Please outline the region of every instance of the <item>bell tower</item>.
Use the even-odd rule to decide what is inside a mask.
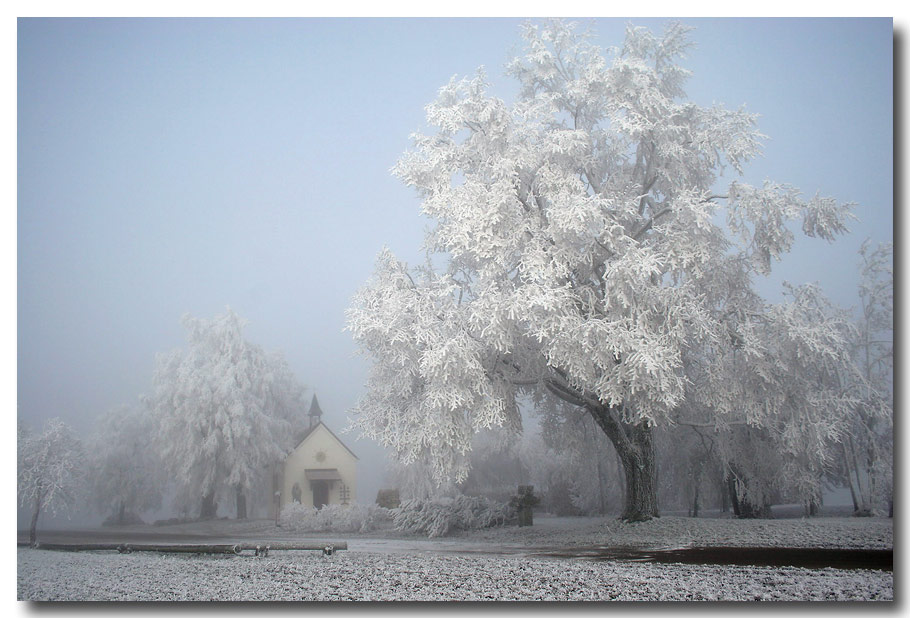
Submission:
[[[309,417],[309,428],[315,427],[321,421],[322,411],[319,406],[317,398],[314,393],[308,415]]]

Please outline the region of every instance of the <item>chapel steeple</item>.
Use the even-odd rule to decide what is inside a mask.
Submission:
[[[311,428],[317,425],[321,421],[322,411],[319,406],[317,398],[314,393],[308,415],[309,417],[309,427]]]

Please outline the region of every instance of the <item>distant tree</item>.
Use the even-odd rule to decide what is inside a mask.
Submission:
[[[730,354],[759,320],[751,278],[765,274],[792,246],[789,221],[801,220],[804,233],[830,240],[844,231],[850,208],[818,196],[804,202],[795,188],[768,182],[760,188],[733,181],[720,193],[714,188],[725,166],[737,172],[760,151],[761,134],[754,130],[755,115],[716,106],[702,107],[683,99],[687,71],[678,63],[690,45],[687,27],[671,23],[660,37],[642,28],[628,27],[624,44],[610,63],[574,26],[557,21],[524,29],[526,52],[507,66],[522,88],[513,106],[488,94],[484,73],[470,80],[452,80],[426,109],[435,133],[414,136],[415,148],[400,160],[394,172],[423,198],[422,212],[436,221],[427,238],[428,251],[448,257],[412,270],[385,249],[379,256],[373,278],[355,297],[347,321],[356,343],[374,360],[366,394],[357,406],[359,428],[407,462],[429,456],[438,479],[467,476],[472,433],[495,425],[518,431],[521,425],[516,396],[543,391],[585,411],[611,440],[622,464],[626,486],[622,519],[645,520],[658,514],[653,426],[675,422],[689,382],[684,355],[693,345],[705,353]],[[720,391],[703,397],[721,399],[729,386],[714,384]]]
[[[850,419],[851,425],[846,439],[839,445],[843,455],[843,468],[857,514],[872,514],[878,511],[891,510],[892,497],[893,453],[893,244],[884,242],[874,247],[868,239],[861,247],[860,313],[853,341],[853,357],[857,371],[845,375],[844,381],[857,400]]]
[[[783,471],[782,456],[771,432],[763,428],[744,426],[730,426],[723,433],[723,439],[719,441],[721,446],[720,453],[724,458],[726,487],[734,516],[741,518],[770,518],[772,505],[775,497],[779,492]]]
[[[41,513],[48,510],[55,515],[59,512],[67,512],[75,507],[83,477],[85,457],[82,443],[70,427],[59,418],[53,418],[46,422],[40,434],[33,434],[19,422],[17,426],[17,487],[20,506],[32,508],[29,537],[30,543],[35,545],[38,519]]]
[[[281,355],[267,353],[260,347],[245,340],[242,333],[244,322],[229,308],[226,313],[207,320],[185,316],[182,321],[188,333],[188,347],[159,357],[154,378],[154,392],[148,401],[158,423],[158,448],[178,491],[177,500],[184,505],[191,500],[201,500],[200,517],[209,518],[216,516],[218,500],[229,495],[235,497],[237,518],[246,518],[245,492],[268,475],[270,467],[293,447],[293,421],[305,407],[302,388]]]
[[[164,464],[156,449],[156,427],[153,418],[144,406],[136,407],[124,406],[109,412],[100,418],[91,443],[89,458],[90,483],[94,506],[103,514],[109,516],[108,521],[118,525],[124,525],[130,521],[129,517],[160,506],[166,479]]]
[[[432,464],[426,454],[407,464],[393,457],[387,462],[386,471],[391,483],[399,490],[401,500],[417,499],[422,500],[454,496],[462,493],[454,481],[450,479],[440,483],[436,482],[434,478]]]
[[[574,455],[567,449],[551,449],[547,442],[547,437],[540,431],[525,431],[518,442],[518,449],[523,467],[527,470],[528,480],[526,484],[532,486],[534,494],[540,500],[536,506],[543,511],[560,515],[578,515],[579,511],[572,501]]]
[[[471,465],[469,476],[459,485],[459,490],[469,496],[483,496],[505,503],[516,493],[518,485],[526,484],[528,473],[522,462],[519,445],[510,433],[495,427],[475,434],[470,453]]]
[[[856,398],[840,386],[841,375],[852,370],[850,343],[853,330],[847,312],[832,305],[815,285],[786,286],[784,303],[754,305],[748,310],[737,310],[729,334],[733,345],[720,348],[714,345],[689,347],[685,355],[689,383],[679,422],[711,430],[725,471],[734,509],[741,516],[768,516],[772,497],[788,487],[798,492],[807,505],[819,504],[826,471],[833,463],[830,446],[844,438]]]
[[[719,458],[717,440],[713,429],[693,426],[656,427],[655,439],[660,475],[660,501],[663,506],[687,511],[690,516],[697,517],[705,510],[711,508],[722,509],[726,503],[723,499],[729,496],[723,473],[723,464]]]
[[[609,440],[590,415],[583,410],[552,397],[548,404],[539,407],[539,436],[522,436],[522,456],[524,464],[529,469],[536,494],[540,494],[542,508],[558,514],[605,514],[616,510],[622,503],[623,478],[615,450]]]

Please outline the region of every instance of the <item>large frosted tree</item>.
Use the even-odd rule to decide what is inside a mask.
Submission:
[[[748,335],[765,308],[752,289],[753,276],[766,274],[794,242],[790,222],[800,222],[804,234],[830,239],[844,231],[849,208],[821,196],[804,200],[795,188],[768,182],[758,188],[735,180],[719,190],[722,169],[738,173],[761,149],[754,114],[718,106],[702,107],[686,100],[683,86],[689,73],[679,64],[690,44],[687,26],[671,23],[661,35],[629,26],[623,46],[608,58],[572,25],[557,21],[524,28],[525,52],[508,65],[508,73],[519,81],[520,93],[512,105],[490,95],[483,71],[471,79],[452,79],[426,109],[431,132],[414,136],[414,148],[402,157],[393,172],[422,197],[422,212],[436,222],[427,234],[428,264],[411,270],[386,249],[379,256],[373,277],[357,295],[349,312],[349,328],[361,349],[373,359],[367,393],[357,406],[359,428],[407,461],[429,456],[438,478],[465,478],[472,433],[491,425],[521,430],[517,395],[531,391],[542,406],[550,396],[584,409],[611,440],[622,463],[626,483],[623,519],[644,520],[658,514],[653,425],[676,423],[689,385],[686,352],[694,347],[709,355],[761,343]],[[721,390],[701,398],[720,402],[727,386],[710,383]]]
[[[261,347],[246,341],[242,332],[244,321],[229,308],[225,313],[210,319],[182,318],[188,337],[188,347],[159,357],[154,378],[155,390],[148,402],[157,418],[159,451],[177,487],[177,499],[184,507],[197,500],[201,501],[200,518],[215,517],[218,500],[229,496],[235,498],[237,518],[246,518],[246,494],[256,483],[268,478],[270,467],[292,448],[292,422],[304,408],[303,390],[281,355],[266,353]]]
[[[53,514],[70,511],[75,508],[81,487],[84,473],[85,454],[81,441],[71,428],[58,417],[47,421],[39,433],[33,433],[21,424],[17,424],[17,490],[20,506],[32,508],[32,517],[30,523],[30,544],[35,545],[37,525],[41,513],[49,511]]]

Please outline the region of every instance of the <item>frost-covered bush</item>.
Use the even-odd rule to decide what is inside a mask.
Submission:
[[[282,509],[280,519],[282,528],[295,532],[315,532],[319,531],[336,532],[367,532],[379,528],[382,524],[391,521],[392,513],[389,509],[375,505],[363,505],[359,504],[345,505],[327,505],[318,510],[311,507],[299,504],[292,504]]]
[[[504,525],[515,518],[515,509],[508,504],[495,502],[483,497],[476,497],[459,495],[453,498],[446,497],[431,499],[413,499],[403,502],[401,506],[393,511],[393,524],[396,530],[425,534],[430,538],[444,536],[453,530],[470,530]]]

